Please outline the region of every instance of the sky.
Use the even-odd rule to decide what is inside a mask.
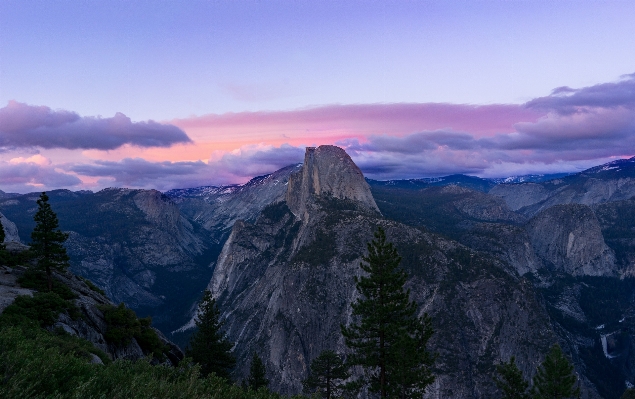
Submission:
[[[302,160],[305,146],[328,144],[344,147],[368,178],[380,179],[433,177],[459,173],[488,177],[578,171],[613,159],[635,156],[635,2],[590,0],[487,0],[355,1],[351,0],[191,1],[29,1],[1,0],[0,5],[0,191],[21,193],[55,189],[92,190],[115,187],[167,189],[240,183]]]

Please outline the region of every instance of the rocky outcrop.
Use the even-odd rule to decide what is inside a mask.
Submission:
[[[319,147],[307,147],[303,166],[301,171],[297,172],[290,176],[286,199],[287,204],[292,213],[302,219],[308,219],[307,206],[314,196],[326,196],[341,199],[353,200],[363,208],[378,212],[379,210],[370,191],[370,187],[365,180],[361,171],[354,163],[348,154],[342,149],[336,146],[324,145]]]
[[[489,194],[502,198],[504,200],[511,210],[516,211],[543,201],[547,199],[552,192],[546,189],[542,184],[534,183],[523,183],[521,184],[500,184],[492,188],[489,192]]]
[[[189,189],[172,190],[164,193],[175,201],[181,212],[210,232],[215,240],[224,240],[236,221],[240,220],[253,221],[264,207],[272,203],[284,200],[287,190],[287,186],[290,175],[302,169],[302,164],[288,166],[272,173],[254,178],[244,185],[235,185],[216,187],[212,186]]]
[[[0,265],[0,313],[15,300],[16,297],[20,295],[25,295],[32,296],[34,291],[30,289],[21,287],[17,282],[18,277],[12,268],[4,265]]]
[[[616,261],[621,277],[635,277],[635,199],[630,200],[618,201],[605,203],[594,206],[593,209],[600,223],[605,241],[608,246],[615,251],[616,257]]]
[[[494,187],[488,193],[503,198],[510,208],[530,217],[553,206],[563,204],[582,204],[590,206],[610,202],[627,200],[635,196],[635,157],[628,159],[622,159],[598,166],[573,175],[540,183],[506,184],[501,184]]]
[[[572,204],[554,206],[542,212],[532,219],[527,226],[527,231],[531,238],[531,242],[536,254],[544,260],[549,268],[575,276],[616,276],[614,253],[605,243],[599,222],[592,210],[589,206]]]
[[[513,270],[521,276],[541,269],[544,265],[543,261],[537,256],[531,243],[531,239],[523,226],[513,225],[502,223],[479,223],[464,223],[465,230],[463,234],[458,238],[460,242],[477,251],[482,251],[498,258],[509,265],[511,270]]]
[[[108,327],[100,307],[104,305],[115,306],[108,298],[90,287],[83,279],[69,273],[54,273],[54,278],[69,288],[77,297],[73,301],[81,313],[81,317],[72,318],[68,313],[61,313],[50,329],[60,328],[69,334],[89,341],[97,348],[103,351],[113,360],[119,359],[136,360],[142,359],[152,354],[144,352],[135,339],[131,337],[131,342],[125,346],[117,346],[106,342],[105,335]],[[26,271],[24,267],[19,266],[15,268],[0,267],[0,312],[13,302],[18,295],[33,295],[34,290],[20,287],[16,280]],[[180,348],[169,340],[158,330],[154,329],[162,343],[168,348],[166,355],[168,364],[176,366],[184,356]],[[101,362],[96,356],[95,362]]]
[[[439,188],[438,194],[442,196],[451,195],[455,197],[452,201],[452,204],[464,217],[489,222],[503,221],[516,224],[524,222],[526,219],[521,215],[517,214],[510,210],[505,201],[499,198],[466,188],[454,185]]]
[[[2,225],[5,234],[4,243],[13,242],[20,242],[17,226],[13,222],[8,219],[0,212],[0,222]]]
[[[550,326],[549,318],[528,281],[521,279],[504,263],[470,250],[458,243],[397,222],[383,219],[376,210],[375,203],[349,193],[363,193],[362,189],[348,191],[316,172],[316,153],[320,149],[308,150],[303,171],[290,179],[287,201],[270,205],[264,209],[254,223],[237,221],[223,249],[209,286],[222,312],[229,339],[236,344],[234,351],[238,359],[237,378],[248,375],[248,360],[256,350],[266,364],[272,389],[287,394],[298,393],[311,361],[325,348],[347,353],[339,327],[351,322],[351,305],[358,296],[353,279],[361,274],[360,261],[377,225],[382,225],[403,258],[402,264],[410,276],[406,284],[422,315],[424,311],[432,315],[435,331],[430,347],[440,355],[436,367],[437,380],[429,390],[428,397],[476,398],[493,397],[495,389],[490,378],[496,364],[515,355],[526,378],[532,375],[547,349],[558,338]],[[461,200],[460,188],[450,187],[445,195],[454,196],[460,214],[492,220],[509,219],[520,222],[525,219],[512,213],[502,201],[495,198],[485,207]],[[528,245],[529,238],[519,225],[510,235]],[[531,258],[528,262],[537,262],[530,247],[527,252],[517,255]],[[593,396],[593,388],[585,389],[585,395]],[[346,164],[339,156],[331,162]],[[355,174],[356,168],[342,173]]]

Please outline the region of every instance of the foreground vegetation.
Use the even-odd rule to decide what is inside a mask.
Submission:
[[[105,365],[99,364],[91,364],[83,355],[73,352],[65,352],[54,335],[43,330],[14,327],[4,327],[0,331],[0,398],[119,398],[123,399],[142,398],[201,398],[232,399],[236,398],[273,399],[280,397],[263,389],[257,391],[247,390],[229,383],[224,379],[211,374],[203,378],[200,373],[200,367],[185,359],[178,367],[154,366],[147,360],[133,362],[118,360]]]

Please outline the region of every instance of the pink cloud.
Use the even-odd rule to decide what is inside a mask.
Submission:
[[[0,190],[7,192],[19,192],[21,193],[62,188],[79,188],[82,182],[77,176],[58,170],[55,165],[50,164],[46,158],[37,155],[29,158],[15,158],[8,162],[4,162],[0,161]]]
[[[220,115],[212,114],[184,119],[177,119],[170,122],[195,136],[199,140],[214,140],[231,134],[238,142],[243,138],[259,138],[261,142],[279,141],[310,140],[338,139],[379,134],[387,134],[399,136],[427,130],[450,129],[458,131],[467,131],[480,136],[484,136],[513,131],[513,124],[523,121],[532,122],[545,115],[545,112],[527,108],[521,105],[461,105],[434,103],[425,104],[379,104],[357,105],[334,105],[290,111],[229,113]]]
[[[169,147],[174,144],[191,142],[190,138],[176,126],[149,121],[143,122],[133,122],[121,112],[110,118],[94,117],[81,117],[76,113],[60,110],[55,110],[42,106],[33,106],[11,101],[4,108],[0,108],[0,147],[38,147],[43,148],[90,149],[111,150],[129,144],[140,147]]]

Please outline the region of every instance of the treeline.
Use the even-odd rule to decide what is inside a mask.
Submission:
[[[186,350],[186,357],[175,368],[163,364],[166,349],[150,327],[151,319],[140,319],[122,304],[101,308],[108,325],[107,342],[125,346],[133,337],[151,357],[137,362],[120,360],[114,361],[87,341],[72,336],[60,329],[50,329],[61,311],[73,318],[79,317],[72,291],[53,278],[53,271],[65,271],[69,260],[63,245],[67,235],[59,230],[57,217],[50,207],[46,194],[42,193],[35,216],[36,226],[32,234],[32,245],[28,256],[8,255],[3,246],[4,231],[0,226],[0,262],[23,262],[28,258],[31,268],[19,282],[38,290],[33,297],[19,297],[0,315],[0,397],[7,398],[247,398],[281,398],[270,391],[265,365],[256,351],[251,359],[249,376],[242,381],[232,379],[236,361],[232,352],[233,345],[224,334],[220,313],[210,292],[206,291],[200,303],[195,331]],[[437,356],[426,347],[433,334],[431,319],[426,315],[419,317],[416,303],[410,300],[410,292],[404,288],[408,276],[400,266],[401,259],[392,243],[387,242],[385,232],[379,227],[361,262],[363,276],[355,280],[360,297],[352,305],[353,323],[340,329],[348,349],[345,355],[328,349],[312,360],[308,377],[303,382],[305,394],[325,398],[357,397],[361,391],[382,398],[420,398],[434,381],[434,364]],[[571,364],[558,346],[554,345],[530,383],[524,379],[513,358],[497,366],[493,379],[502,399],[576,398],[580,396],[580,384]],[[627,389],[623,398],[635,398],[635,392]]]

